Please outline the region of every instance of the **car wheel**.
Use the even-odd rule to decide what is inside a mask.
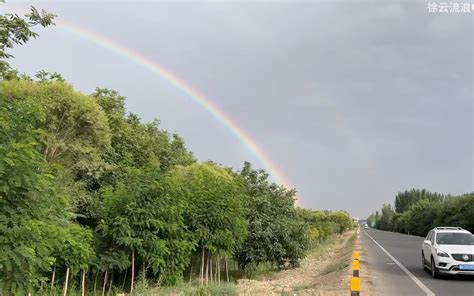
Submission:
[[[426,263],[423,251],[422,254],[422,266],[424,270],[428,270],[427,266],[426,268]]]
[[[431,259],[431,276],[434,278],[438,278],[438,272],[436,268],[434,259],[432,257]]]

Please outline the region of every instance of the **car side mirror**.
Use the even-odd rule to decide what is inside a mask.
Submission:
[[[431,245],[431,241],[429,240],[424,240],[424,243],[430,245]]]

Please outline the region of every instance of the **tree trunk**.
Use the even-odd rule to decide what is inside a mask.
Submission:
[[[123,280],[122,286],[122,290],[124,290],[124,288],[126,281],[128,272],[128,268],[126,268],[125,273]]]
[[[211,258],[209,258],[210,260],[210,281],[212,284],[213,280],[213,269],[212,256],[212,252],[209,257]]]
[[[112,271],[110,278],[110,282],[109,289],[107,295],[108,295],[110,294],[112,290],[113,280],[113,273]]]
[[[191,262],[191,268],[189,276],[189,281],[191,284],[192,279],[193,267],[193,262]]]
[[[229,277],[228,268],[227,255],[225,258],[225,262],[226,278],[227,282],[229,282]]]
[[[69,275],[69,271],[70,271],[69,267],[67,267],[64,286],[63,292],[63,296],[66,296],[67,294],[68,285]]]
[[[220,282],[220,256],[218,253],[217,258],[217,280],[219,284]]]
[[[102,292],[102,296],[106,295],[105,294],[105,292],[107,280],[108,273],[107,270],[105,272],[103,286]]]
[[[95,274],[94,287],[94,296],[96,296],[97,292],[97,286],[98,276],[99,272],[97,270]]]
[[[214,277],[214,281],[217,282],[217,276],[218,270],[217,263],[218,265],[217,260],[218,257],[217,256],[214,260],[215,266]]]
[[[81,286],[81,296],[85,296],[85,270],[82,271]]]
[[[134,251],[132,251],[132,255],[131,272],[131,284],[130,293],[134,292],[133,291],[134,284],[135,268],[135,262]]]
[[[205,254],[204,247],[202,247],[202,256],[201,261],[200,278],[200,284],[203,285],[204,281],[204,268]]]
[[[209,251],[207,251],[206,258],[206,270],[205,275],[206,273],[205,277],[206,275],[205,281],[206,285],[208,284],[209,276]]]
[[[53,291],[55,278],[56,266],[54,266],[52,274],[51,285],[51,292]]]

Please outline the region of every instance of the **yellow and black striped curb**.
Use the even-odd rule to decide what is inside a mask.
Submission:
[[[351,285],[351,296],[359,296],[360,294],[360,276],[359,278],[360,273],[359,272],[360,268],[359,253],[358,251],[354,251],[353,254],[352,266],[353,274],[351,278],[350,287]]]

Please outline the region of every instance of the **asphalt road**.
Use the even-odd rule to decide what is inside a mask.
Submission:
[[[423,241],[422,237],[413,236],[371,229],[361,231],[361,240],[366,253],[368,264],[377,295],[398,295],[423,296],[423,295],[474,296],[474,277],[470,276],[446,276],[440,279],[433,279],[427,271],[423,270],[421,263],[421,245]],[[401,266],[397,265],[393,259],[395,259]],[[389,254],[385,253],[382,249],[383,247]],[[402,270],[405,269],[411,276]],[[363,286],[361,293],[363,296]]]

